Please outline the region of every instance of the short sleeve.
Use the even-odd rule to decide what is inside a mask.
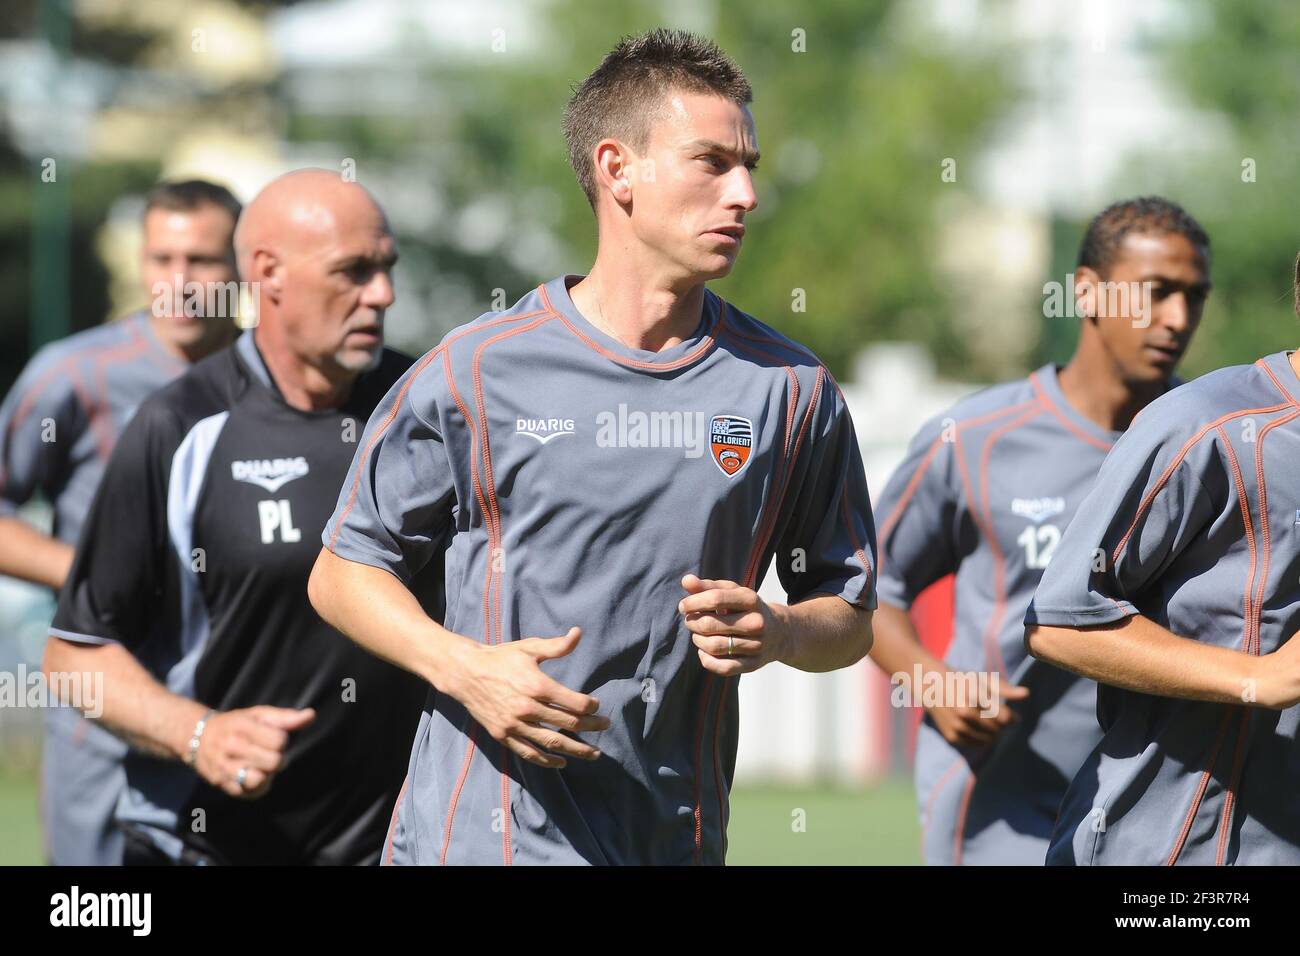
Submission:
[[[908,608],[927,587],[946,575],[955,572],[960,561],[957,537],[961,510],[961,498],[954,472],[955,443],[945,440],[945,429],[953,420],[944,414],[924,424],[911,442],[904,458],[887,483],[880,500],[878,511],[881,516],[880,543],[881,550],[878,589],[881,599],[894,606]]]
[[[453,472],[444,442],[440,409],[444,378],[439,348],[425,355],[395,383],[373,413],[364,432],[335,509],[322,534],[323,545],[341,558],[387,570],[407,584],[445,545],[445,537],[450,526],[455,495]]]
[[[78,410],[69,369],[61,367],[55,353],[47,346],[30,361],[0,406],[0,515],[12,515],[38,491],[50,498],[61,480],[79,423]]]
[[[1076,627],[1108,623],[1143,612],[1144,598],[1172,565],[1194,545],[1229,500],[1228,480],[1213,432],[1192,435],[1188,424],[1171,425],[1169,410],[1150,407],[1139,417],[1108,454],[1091,492],[1080,504],[1042,578],[1025,617],[1025,624]]]
[[[777,572],[791,604],[815,594],[834,594],[852,605],[866,609],[876,608],[875,581],[876,542],[871,506],[860,450],[849,410],[833,380],[822,370],[825,380],[818,402],[805,463],[793,510],[777,545]]]
[[[165,619],[163,608],[176,602],[177,568],[171,556],[167,517],[169,473],[181,436],[179,422],[162,404],[148,401],[131,420],[117,442],[99,484],[82,529],[69,575],[60,594],[50,633],[54,636],[81,643],[119,643],[136,650],[150,638],[156,621]]]

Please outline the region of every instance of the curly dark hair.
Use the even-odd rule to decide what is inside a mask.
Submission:
[[[1119,256],[1119,249],[1128,234],[1178,234],[1184,236],[1200,253],[1208,269],[1210,254],[1210,240],[1201,225],[1177,203],[1157,196],[1150,196],[1124,200],[1111,204],[1091,220],[1080,247],[1077,267],[1089,267],[1104,277]]]

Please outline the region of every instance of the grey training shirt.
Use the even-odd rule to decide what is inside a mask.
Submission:
[[[1250,365],[1222,369],[1181,387],[1145,408],[1106,461],[1095,487],[1064,537],[1026,616],[1026,623],[1084,628],[1140,613],[1182,637],[1256,655],[1271,653],[1291,637],[1300,622],[1300,497],[1295,490],[1300,464],[1300,384],[1284,352],[1279,352]],[[1245,705],[1253,689],[1243,686],[1243,704],[1233,705],[1160,697],[1104,686],[1099,689],[1099,710],[1104,736],[1066,791],[1048,863],[1147,864],[1300,864],[1300,767],[1296,763],[1298,707],[1277,711]]]
[[[736,753],[737,682],[706,673],[677,608],[686,572],[753,586],[773,555],[791,602],[826,593],[862,608],[873,608],[874,537],[866,485],[852,422],[835,382],[811,353],[707,292],[702,323],[688,339],[659,353],[632,349],[595,329],[573,307],[564,277],[526,294],[511,310],[486,315],[452,332],[398,383],[372,416],[323,541],[338,556],[389,570],[405,582],[453,531],[446,557],[447,628],[487,644],[564,634],[574,624],[584,629],[575,652],[542,665],[556,681],[599,699],[610,729],[579,735],[604,753],[596,763],[571,759],[563,770],[543,769],[513,757],[446,695],[430,693],[383,856],[390,863],[533,863],[654,864],[722,863],[728,800]]]
[[[1060,800],[1071,778],[1099,738],[1093,683],[1029,657],[1023,649],[1022,614],[1117,435],[1098,426],[1073,409],[1061,391],[1055,366],[1046,365],[1025,379],[982,390],[924,425],[881,495],[880,600],[908,609],[921,591],[946,574],[955,573],[955,622],[946,662],[955,671],[983,673],[1030,689],[1029,698],[1009,704],[1020,717],[988,748],[959,748],[947,743],[928,716],[918,729],[915,769],[924,858],[929,864],[1042,864]],[[982,689],[990,696],[978,706],[991,703],[992,681]]]
[[[54,513],[53,536],[74,546],[117,438],[142,400],[186,370],[188,365],[165,349],[155,336],[147,312],[137,312],[118,321],[98,326],[46,346],[31,359],[0,407],[0,514],[11,516],[38,492],[51,503]],[[72,707],[53,707],[46,712],[42,767],[41,808],[48,860],[58,865],[111,865],[121,862],[122,840],[113,822],[113,811],[125,784],[121,763],[127,746]]]

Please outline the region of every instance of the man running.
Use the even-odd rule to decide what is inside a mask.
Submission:
[[[433,684],[384,852],[386,863],[721,864],[737,742],[737,676],[777,660],[811,672],[849,666],[869,650],[874,540],[866,485],[851,419],[837,386],[812,354],[710,293],[705,284],[731,271],[756,199],[750,173],[758,158],[748,81],[714,43],[683,32],[655,31],[620,43],[574,93],[564,121],[572,165],[596,214],[600,245],[590,274],[549,280],[502,313],[489,313],[453,331],[415,366],[373,416],[330,524],[311,584],[312,603],[355,641]],[[446,629],[424,616],[405,587],[448,528]],[[790,605],[767,604],[754,591],[774,551]]]
[[[100,486],[57,611],[46,657],[47,671],[102,674],[103,722],[134,745],[125,760],[129,787],[117,813],[128,839],[126,863],[343,864],[375,862],[425,691],[417,680],[357,649],[320,620],[306,600],[306,581],[317,550],[314,542],[329,515],[365,419],[410,361],[383,347],[383,318],[393,299],[394,242],[382,212],[363,188],[324,170],[289,173],[266,187],[240,217],[235,239],[241,274],[254,290],[259,322],[254,330],[144,402],[119,444]]]
[[[1292,638],[1300,622],[1300,516],[1293,490],[1300,456],[1300,354],[1280,351],[1254,363],[1211,372],[1152,404],[1116,445],[1047,570],[1026,616],[1027,644],[1035,656],[1100,682],[1099,712],[1104,736],[1068,787],[1047,857],[1048,864],[1300,864],[1300,774],[1295,763],[1300,696],[1300,643]]]
[[[106,463],[124,426],[141,401],[201,358],[230,343],[235,333],[233,300],[226,292],[236,281],[232,236],[241,205],[226,188],[200,180],[161,183],[147,196],[143,221],[142,276],[151,307],[116,321],[78,333],[42,349],[33,357],[0,407],[0,572],[58,590],[67,576],[75,544]],[[58,865],[112,865],[122,862],[122,838],[113,821],[113,811],[124,785],[124,744],[73,708],[55,706],[46,711],[41,780],[41,811],[48,862]],[[17,509],[39,492],[53,505],[53,532],[47,535],[18,518]]]
[[[927,712],[917,736],[915,774],[925,862],[932,864],[1041,864],[1064,789],[1097,740],[1094,684],[1029,657],[1023,649],[1023,611],[1117,436],[1143,407],[1170,388],[1174,368],[1197,327],[1209,289],[1209,242],[1202,228],[1176,204],[1155,197],[1115,202],[1092,220],[1081,245],[1072,293],[1079,298],[1083,316],[1077,350],[1064,369],[1048,364],[1024,379],[983,390],[924,425],[881,496],[881,562],[873,660],[887,673],[906,683]],[[906,611],[929,583],[955,573],[955,627],[947,658],[942,662],[922,648]],[[964,684],[954,679],[958,673],[977,678]]]

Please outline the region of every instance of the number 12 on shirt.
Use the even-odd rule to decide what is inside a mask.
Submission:
[[[1027,525],[1016,541],[1024,550],[1026,566],[1032,569],[1042,569],[1047,567],[1061,537],[1061,530],[1054,524],[1035,525]]]

